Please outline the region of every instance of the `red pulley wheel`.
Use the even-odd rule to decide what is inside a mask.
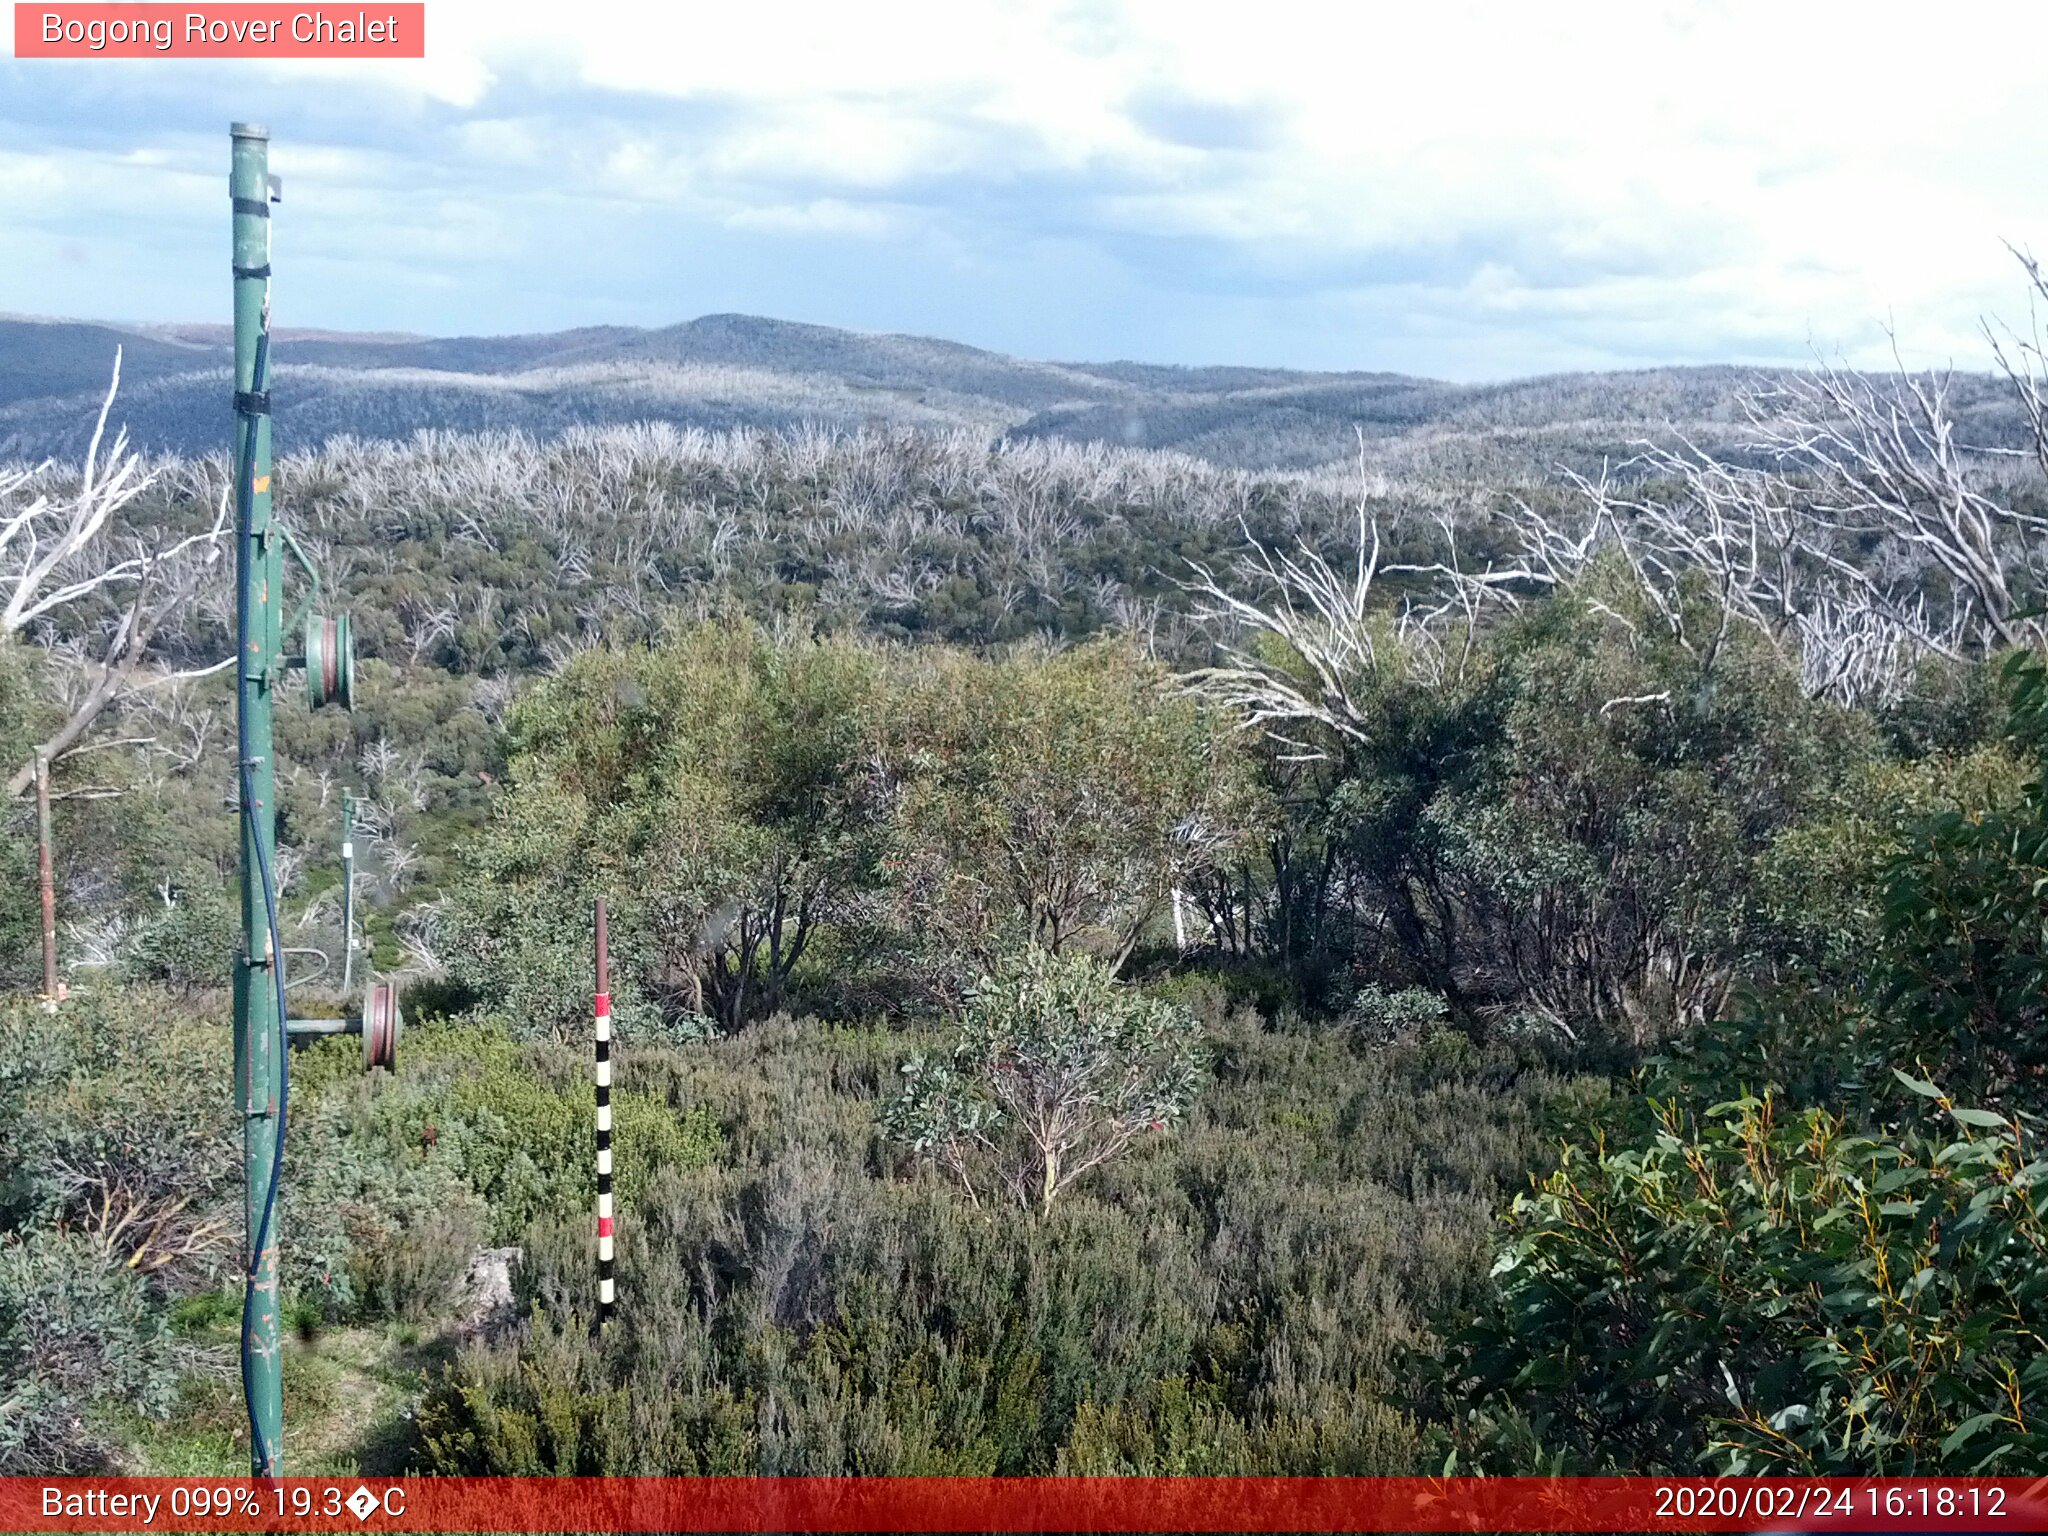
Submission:
[[[309,702],[314,709],[335,703],[346,709],[352,708],[354,658],[351,625],[347,614],[332,616],[311,614],[306,619],[305,650]]]
[[[395,1071],[396,1054],[402,1022],[397,982],[388,981],[372,981],[366,990],[362,1026],[364,1068],[366,1072],[378,1067]]]

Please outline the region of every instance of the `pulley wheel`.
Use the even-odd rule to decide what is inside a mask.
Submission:
[[[389,980],[380,981],[372,980],[365,993],[361,1031],[365,1072],[380,1067],[394,1071],[397,1048],[402,1025],[398,984]]]
[[[352,630],[348,614],[332,616],[313,614],[306,619],[305,652],[309,699],[314,708],[335,704],[352,709],[354,659]]]

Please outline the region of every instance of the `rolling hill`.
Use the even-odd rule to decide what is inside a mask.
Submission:
[[[727,313],[659,329],[593,327],[546,334],[453,338],[280,331],[274,340],[278,446],[287,451],[345,436],[404,440],[420,430],[518,430],[546,438],[571,425],[656,419],[715,429],[882,425],[1178,450],[1218,462],[1254,468],[1312,468],[1357,458],[1361,434],[1369,461],[1385,471],[1490,478],[1548,474],[1559,462],[1591,465],[1645,437],[1676,431],[1723,446],[1732,439],[1732,395],[1751,371],[1724,366],[1570,375],[1470,386],[1386,373],[1030,361],[943,340],[882,336]],[[132,326],[0,316],[0,460],[76,457],[82,450],[117,347],[124,353],[124,382],[116,418],[144,450],[207,453],[227,440],[231,334],[222,326]]]

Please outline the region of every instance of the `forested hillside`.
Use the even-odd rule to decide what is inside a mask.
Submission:
[[[343,1015],[339,842],[353,801],[367,965],[404,981],[409,1022],[395,1070],[365,1073],[353,1039],[294,1051],[283,1211],[292,1471],[917,1473],[1722,1471],[2022,1473],[2048,1458],[2047,670],[2048,452],[2033,353],[1998,380],[1677,374],[1453,391],[1412,381],[1037,367],[925,343],[795,334],[788,372],[757,349],[679,361],[641,333],[577,343],[681,380],[795,375],[838,346],[893,381],[880,423],[803,396],[738,430],[588,423],[587,396],[517,382],[621,365],[505,345],[492,364],[432,342],[301,341],[273,385],[281,427],[440,382],[380,360],[408,348],[552,414],[506,429],[304,440],[277,465],[277,501],[363,653],[354,712],[310,711],[295,683],[278,718],[279,872],[294,1014]],[[234,1371],[242,1222],[225,991],[239,930],[222,460],[129,455],[108,426],[89,461],[1,469],[1,535],[0,760],[12,776],[0,913],[0,1470],[238,1471],[248,1456]],[[610,906],[620,1310],[594,1338],[590,913]],[[51,766],[59,956],[68,997],[42,1008],[32,779],[39,749]],[[161,368],[107,418],[171,422],[189,379]],[[1719,423],[1713,439],[1628,449],[1638,415]],[[1120,446],[1125,410],[1209,456]],[[15,452],[44,406],[16,393]]]

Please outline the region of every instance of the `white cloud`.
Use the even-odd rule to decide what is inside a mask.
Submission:
[[[836,199],[822,199],[799,205],[771,205],[738,209],[723,220],[727,227],[776,233],[821,233],[877,238],[897,232],[900,224],[884,210]]]
[[[443,142],[477,183],[458,228],[516,249],[518,222],[542,202],[588,189],[742,232],[921,240],[955,252],[1051,238],[1116,252],[1141,286],[1198,300],[1205,284],[1345,314],[1375,288],[1470,305],[1497,324],[1542,324],[1571,356],[1640,330],[1691,356],[1687,336],[1784,353],[1807,338],[1868,350],[1888,313],[1911,348],[1969,356],[1973,318],[2019,291],[2000,238],[2048,249],[2048,114],[2038,109],[2039,60],[2048,54],[2048,6],[1965,2],[1923,13],[1821,0],[1793,6],[1762,0],[1576,0],[1565,6],[1450,0],[1419,7],[1306,0],[764,0],[745,6],[627,4],[622,0],[432,0],[424,64],[280,66],[280,76],[369,83],[375,100],[472,116]],[[373,213],[385,171],[403,181],[403,156],[291,146],[299,174],[342,189]],[[583,131],[560,117],[579,102],[604,102],[611,121]]]

